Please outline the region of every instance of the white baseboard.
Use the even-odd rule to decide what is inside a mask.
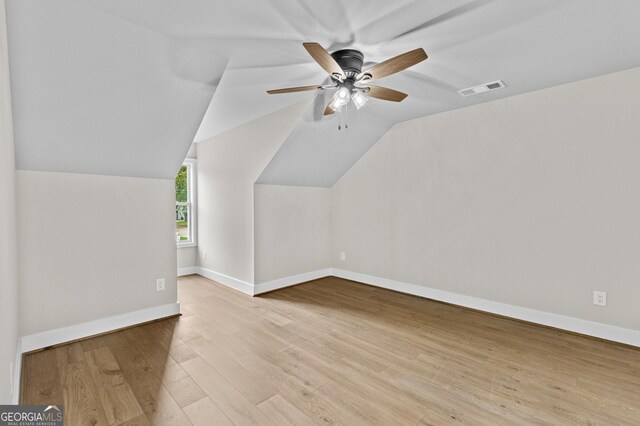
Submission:
[[[199,273],[198,272],[198,267],[196,266],[189,266],[191,267],[187,267],[177,268],[177,277],[190,275]]]
[[[12,394],[12,401],[11,403],[15,405],[19,404],[20,393],[21,379],[22,357],[22,339],[18,338],[16,349],[16,357],[14,365],[13,379]]]
[[[253,284],[201,267],[197,267],[197,274],[244,293],[253,296],[263,293],[313,280],[329,276],[331,275],[331,268],[327,268],[323,269],[282,278],[258,284]]]
[[[253,284],[245,282],[229,276],[222,274],[216,272],[206,268],[198,266],[197,269],[197,274],[214,281],[242,292],[249,295],[253,296]]]
[[[566,316],[562,315],[460,294],[413,284],[393,280],[335,268],[328,268],[278,279],[254,285],[198,266],[198,274],[208,278],[252,296],[328,276],[333,276],[392,290],[487,312],[595,337],[640,347],[640,331]]]
[[[402,282],[339,269],[333,268],[332,275],[337,277],[351,280],[375,286],[457,305],[556,328],[617,342],[640,347],[640,330],[634,330],[561,315],[493,301]]]
[[[131,312],[97,320],[73,325],[24,336],[21,339],[21,353],[24,353],[100,334],[175,315],[180,314],[180,304],[178,302]]]
[[[254,290],[253,295],[256,295],[267,292],[313,280],[329,276],[333,273],[331,268],[322,269],[310,272],[287,277],[274,280],[254,285]]]

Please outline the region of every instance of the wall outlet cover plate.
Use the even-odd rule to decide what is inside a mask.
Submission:
[[[594,291],[594,299],[593,301],[594,305],[601,306],[606,306],[607,304],[607,296],[606,292],[600,291]]]

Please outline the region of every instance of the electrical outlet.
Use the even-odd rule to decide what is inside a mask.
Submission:
[[[205,251],[203,251],[203,260],[206,260],[207,258],[207,252]]]
[[[346,254],[345,252],[341,252],[340,255],[341,262],[342,261],[346,261]]]
[[[165,289],[165,279],[163,278],[156,280],[156,291],[164,291]]]
[[[606,292],[602,291],[594,291],[593,294],[594,299],[593,301],[594,305],[602,306],[606,306],[607,304],[607,296]]]

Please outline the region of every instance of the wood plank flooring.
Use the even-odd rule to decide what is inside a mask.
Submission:
[[[191,276],[179,279],[179,296],[184,316],[153,323],[27,355],[24,360],[23,404],[65,403],[66,425],[104,424],[113,425],[270,425],[355,424],[419,425],[470,424],[476,425],[563,424],[640,425],[640,350],[558,331],[335,278],[324,279],[253,298],[201,277]]]

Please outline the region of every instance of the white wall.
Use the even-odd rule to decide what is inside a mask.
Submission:
[[[18,212],[20,315],[21,334],[26,335],[156,306],[175,303],[177,299],[175,225],[174,218],[175,188],[173,179],[153,179],[27,171],[17,171]],[[166,278],[165,292],[155,292],[156,278]]]
[[[398,125],[382,138],[333,188],[332,233],[332,267],[594,321],[640,330],[640,97],[640,68],[622,72],[411,121]],[[594,307],[592,291],[608,291],[608,307]],[[339,261],[339,251],[346,251],[347,261]]]
[[[197,247],[179,247],[177,250],[177,267],[182,268],[193,267],[197,265]]]
[[[330,264],[330,213],[331,201],[329,188],[321,188],[271,185],[255,185],[255,282],[259,283],[327,268]]]
[[[15,179],[15,162],[12,123],[6,32],[4,0],[0,0],[0,201],[0,258],[0,343],[0,404],[10,404],[12,400],[12,366],[16,359],[18,332],[18,307],[16,225]]]
[[[192,145],[190,146],[188,151],[186,155],[186,158],[195,159],[197,159],[197,145],[196,143],[192,143]]]
[[[206,141],[198,143],[197,151],[198,161],[198,265],[218,273],[249,283],[254,283],[254,183],[262,171],[299,120],[310,101],[306,100],[280,110]]]

